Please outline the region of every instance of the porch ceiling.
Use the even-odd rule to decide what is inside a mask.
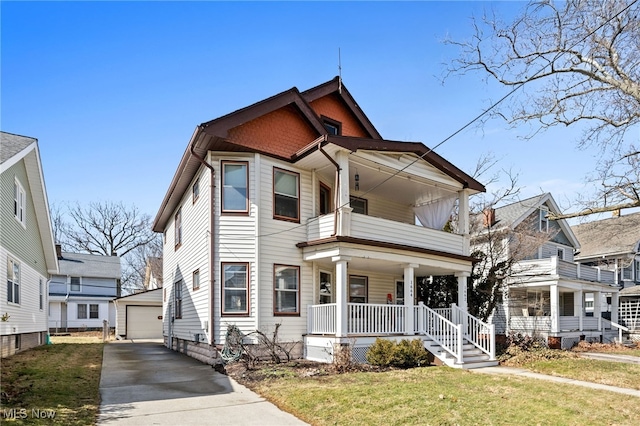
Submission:
[[[402,171],[404,164],[411,160],[406,153],[384,153],[389,158],[401,160],[395,167],[390,167],[389,164],[376,163],[373,158],[364,158],[356,153],[351,154],[349,158],[349,187],[351,195],[366,197],[371,194],[403,205],[412,206],[421,201],[430,201],[445,197],[457,196],[458,188],[451,183],[437,182]],[[316,151],[298,162],[301,166],[315,169],[316,173],[324,182],[333,183],[335,179],[335,166],[320,152]],[[326,151],[331,157],[335,158],[337,150],[332,146],[327,146]],[[355,179],[356,171],[359,177],[359,189],[355,190]]]
[[[330,268],[334,266],[333,258],[337,256],[344,256],[348,258],[348,268],[352,270],[367,271],[392,275],[402,276],[405,268],[408,264],[419,265],[414,270],[414,276],[449,275],[457,273],[471,271],[471,261],[430,254],[423,254],[401,250],[362,246],[350,243],[338,242],[324,244],[320,246],[312,246],[303,248],[303,260],[316,262],[320,267]]]

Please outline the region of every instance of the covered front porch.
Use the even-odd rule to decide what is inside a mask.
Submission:
[[[426,349],[453,367],[470,368],[474,356],[485,361],[495,361],[495,334],[493,326],[468,315],[466,295],[467,281],[471,267],[471,259],[465,256],[377,246],[359,242],[330,241],[326,243],[304,247],[303,252],[306,261],[313,262],[315,298],[319,303],[307,306],[307,333],[305,337],[305,358],[318,361],[331,362],[338,347],[351,346],[354,360],[364,362],[367,348],[379,337],[394,340],[407,339],[421,339]],[[458,282],[458,303],[444,309],[431,309],[416,298],[416,276],[454,275]]]
[[[568,349],[581,340],[609,342],[618,338],[622,330],[618,323],[618,289],[606,283],[562,279],[551,280],[539,277],[533,281],[510,286],[508,294],[507,333],[518,333],[546,339],[550,347]]]

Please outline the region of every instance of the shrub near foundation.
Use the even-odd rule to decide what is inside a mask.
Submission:
[[[429,357],[420,340],[402,340],[398,343],[383,339],[378,338],[375,342],[369,349],[366,355],[367,360],[371,365],[385,366],[389,366],[401,368],[409,368],[429,365]]]

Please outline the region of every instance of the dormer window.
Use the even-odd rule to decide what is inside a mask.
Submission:
[[[326,117],[323,117],[323,124],[329,135],[340,135],[342,134],[341,129],[341,123],[337,121],[330,119]]]
[[[547,216],[549,213],[548,208],[544,207],[540,207],[539,214],[539,230],[542,232],[548,232],[549,228],[549,218],[548,220]]]

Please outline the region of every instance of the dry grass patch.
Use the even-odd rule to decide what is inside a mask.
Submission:
[[[363,372],[305,377],[277,376],[248,384],[256,391],[285,410],[314,425],[359,425],[363,424],[410,425],[511,425],[515,424],[564,425],[600,425],[604,424],[631,425],[640,423],[640,412],[637,398],[569,385],[546,382],[515,376],[493,376],[441,367],[427,367],[404,370],[394,370],[383,372]]]
[[[53,344],[34,348],[2,360],[1,383],[1,403],[3,409],[26,409],[26,418],[15,420],[16,423],[74,425],[96,424],[99,407],[99,384],[102,364],[103,346],[102,340],[94,337],[84,337],[83,344],[60,342],[65,338],[52,338]],[[38,419],[33,417],[33,409],[56,413],[53,419]],[[67,341],[80,338],[68,336]],[[13,420],[3,419],[4,423]]]

